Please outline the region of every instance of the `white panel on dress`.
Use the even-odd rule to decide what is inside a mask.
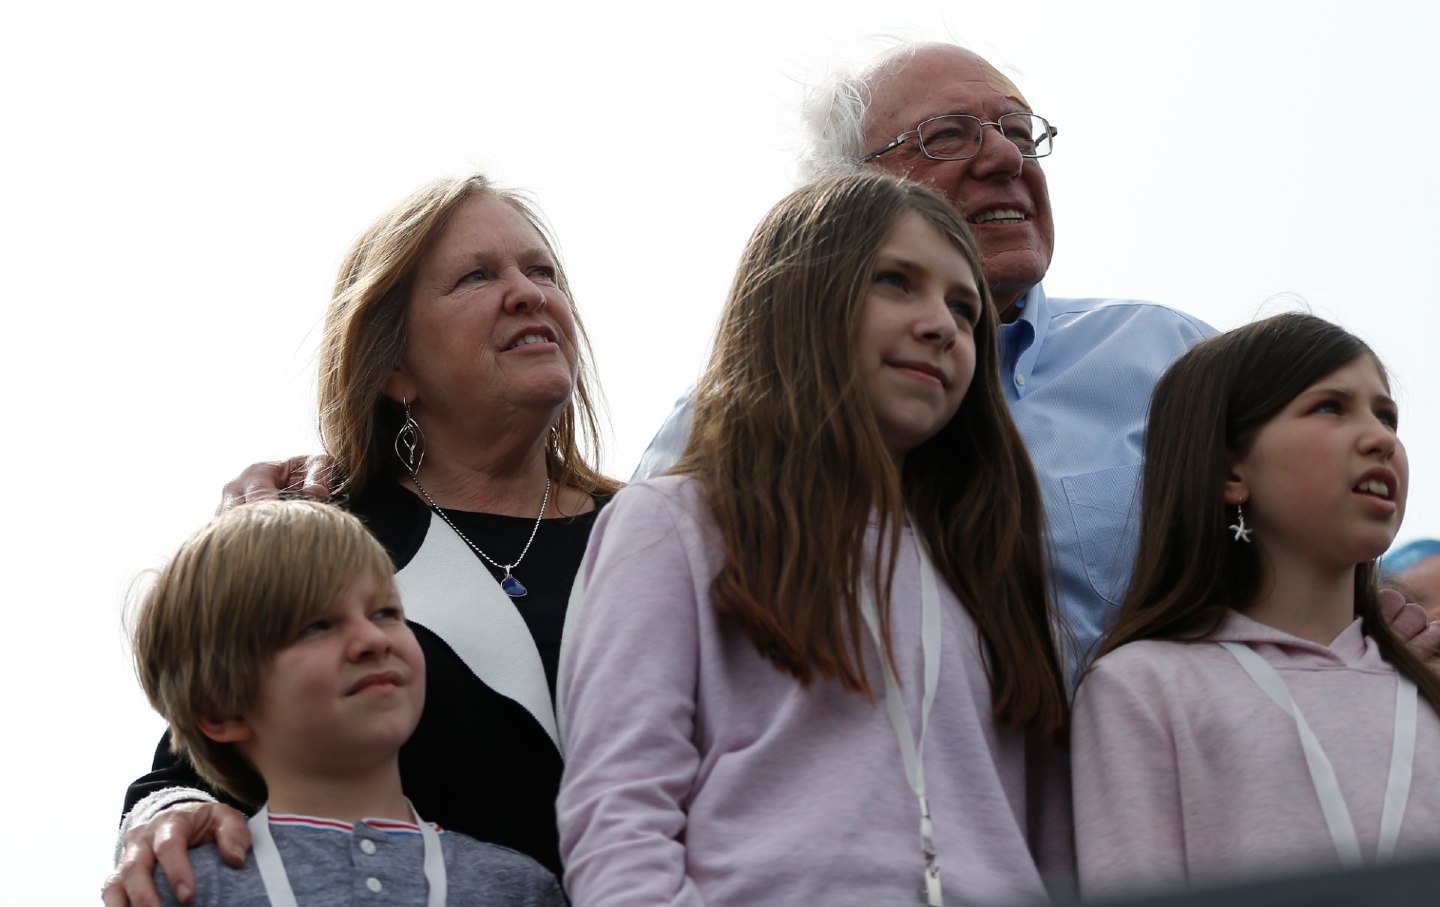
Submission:
[[[512,601],[465,543],[444,521],[432,513],[425,539],[416,555],[396,576],[397,589],[409,619],[437,634],[459,655],[473,673],[490,688],[526,708],[559,748],[555,717],[544,669],[531,632]]]

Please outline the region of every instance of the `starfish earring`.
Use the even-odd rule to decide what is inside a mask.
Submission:
[[[1251,534],[1252,530],[1246,526],[1243,514],[1243,509],[1242,505],[1237,503],[1237,522],[1227,527],[1234,532],[1233,541],[1240,542],[1251,543]]]

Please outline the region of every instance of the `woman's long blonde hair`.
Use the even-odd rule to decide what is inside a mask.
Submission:
[[[577,370],[571,402],[558,421],[546,448],[547,472],[556,483],[586,492],[613,493],[621,484],[599,473],[600,439],[596,399],[590,390],[592,350],[551,235],[536,211],[518,193],[494,187],[484,175],[470,177],[437,180],[424,186],[381,216],[354,242],[341,267],[326,316],[319,360],[319,416],[321,437],[327,452],[334,458],[339,483],[335,490],[357,495],[373,480],[399,475],[401,466],[392,446],[403,421],[403,408],[382,391],[400,359],[406,342],[406,316],[414,279],[422,258],[441,233],[455,209],[468,198],[493,198],[513,208],[536,230],[557,265],[557,284],[570,301],[577,335]]]
[[[725,544],[725,560],[710,589],[715,608],[742,628],[763,656],[805,684],[819,677],[838,680],[846,689],[872,696],[862,657],[864,630],[858,603],[862,581],[874,584],[884,657],[892,658],[887,626],[895,556],[906,514],[940,572],[980,628],[997,720],[1053,738],[1062,737],[1068,714],[1063,670],[1052,637],[1052,613],[1043,544],[1043,508],[1033,469],[1000,390],[996,316],[970,233],[952,207],[921,185],[869,171],[817,181],[782,200],[757,227],[739,263],[709,364],[696,393],[691,438],[676,470],[699,478]],[[898,220],[911,211],[938,229],[968,261],[982,293],[983,313],[975,329],[976,362],[973,380],[957,415],[937,435],[908,453],[901,471],[884,444],[854,359],[857,331],[877,252]],[[872,516],[879,517],[879,552],[866,569],[865,534]]]

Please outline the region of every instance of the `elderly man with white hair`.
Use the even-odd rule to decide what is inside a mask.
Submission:
[[[1075,665],[1083,664],[1122,597],[1132,564],[1138,529],[1138,488],[1147,405],[1155,382],[1174,359],[1214,330],[1196,318],[1155,303],[1121,299],[1060,299],[1047,297],[1041,284],[1051,262],[1055,231],[1041,159],[1051,153],[1058,128],[1036,113],[1009,79],[975,53],[950,44],[919,44],[893,49],[858,75],[834,77],[813,94],[805,108],[810,143],[801,163],[807,177],[844,167],[874,166],[927,184],[950,201],[970,225],[1002,323],[1000,338],[1006,395],[1035,466],[1044,495],[1059,608],[1078,644]],[[681,453],[689,428],[689,395],[683,397],[642,458],[636,478],[663,472]]]

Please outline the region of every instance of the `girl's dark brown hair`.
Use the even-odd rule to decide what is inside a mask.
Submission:
[[[711,360],[696,392],[692,435],[676,470],[699,478],[725,544],[725,560],[710,589],[716,609],[741,627],[762,655],[806,685],[817,676],[837,680],[848,690],[872,695],[861,656],[865,631],[858,606],[862,580],[874,584],[884,657],[891,658],[888,617],[895,556],[906,514],[935,564],[977,624],[990,677],[996,720],[1057,740],[1063,735],[1068,715],[1062,662],[1057,653],[1044,547],[1042,502],[1033,470],[1000,388],[996,316],[969,231],[951,206],[919,184],[871,172],[819,180],[782,200],[758,226],[744,252],[725,308]],[[947,238],[969,263],[982,295],[983,311],[974,333],[976,356],[973,380],[957,414],[937,435],[908,453],[901,471],[886,449],[857,370],[854,353],[860,317],[878,251],[896,222],[908,212],[921,216]],[[878,520],[878,554],[866,573],[865,534],[872,516]]]
[[[1214,633],[1230,608],[1243,612],[1257,597],[1265,574],[1256,545],[1236,544],[1225,527],[1231,519],[1223,499],[1231,458],[1245,456],[1261,428],[1309,386],[1360,357],[1369,357],[1385,379],[1384,367],[1367,344],[1338,326],[1306,313],[1288,313],[1261,320],[1202,342],[1171,366],[1155,387],[1146,438],[1139,545],[1134,572],[1116,622],[1099,649],[1100,657],[1128,642],[1145,639],[1193,639]],[[1377,563],[1367,560],[1355,569],[1355,611],[1362,619],[1365,634],[1375,640],[1384,658],[1417,684],[1436,708],[1440,708],[1440,676],[1432,672],[1393,635],[1380,609]]]

